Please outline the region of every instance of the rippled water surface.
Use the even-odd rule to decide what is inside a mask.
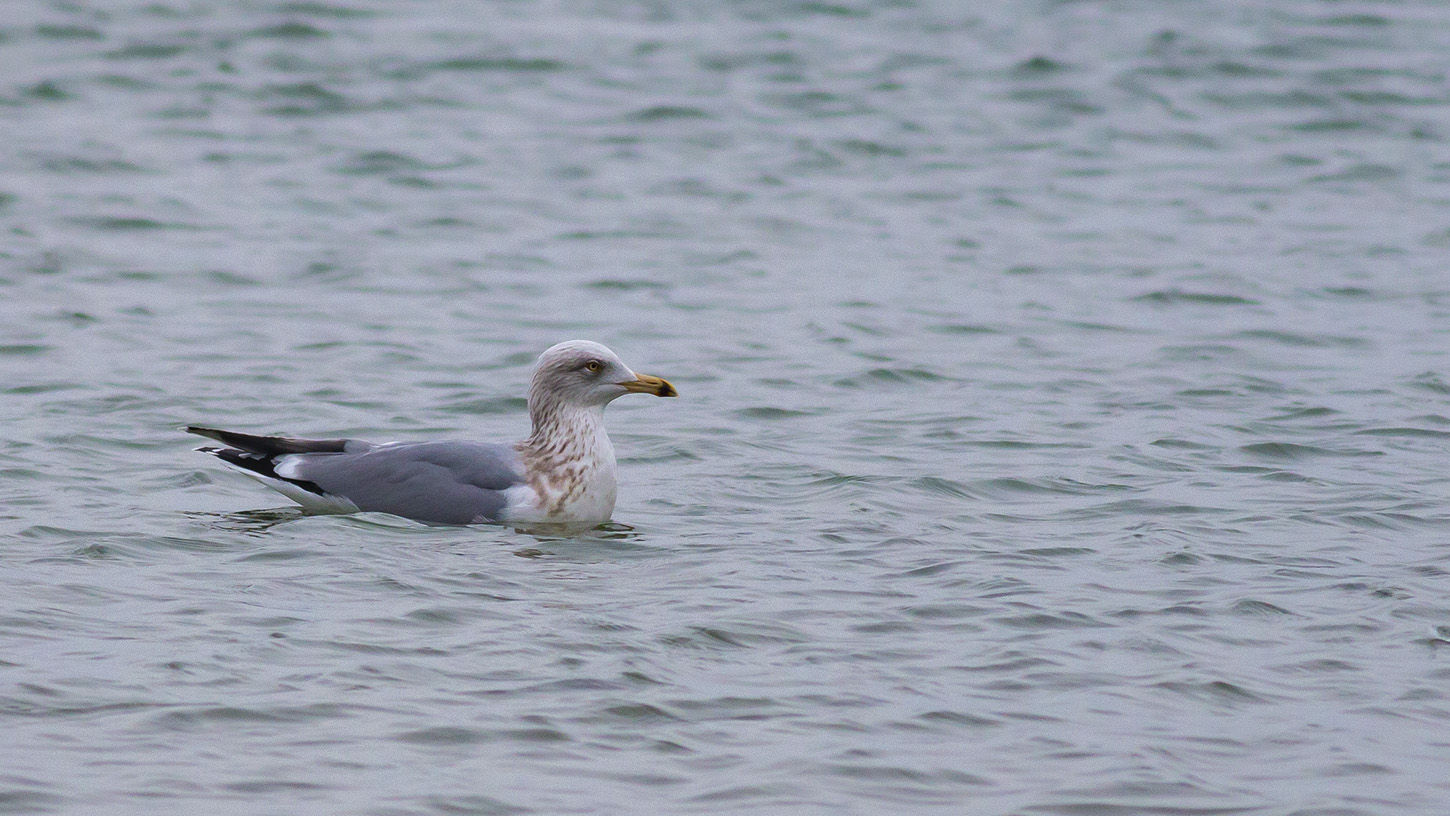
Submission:
[[[163,2],[18,0],[0,20],[0,536],[0,813],[611,814],[643,813],[1358,816],[1450,813],[1450,482],[1450,9],[1440,2],[950,2],[946,0]],[[493,527],[429,528],[386,516],[312,517],[193,451],[182,424],[373,438],[522,437],[531,360],[571,336],[605,341],[636,368],[672,379],[681,400],[621,399],[608,412],[623,476],[614,524],[572,539]]]

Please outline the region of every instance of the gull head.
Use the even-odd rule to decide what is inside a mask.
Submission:
[[[571,340],[554,345],[540,356],[533,378],[529,398],[531,412],[548,407],[601,408],[620,396],[630,393],[646,393],[661,397],[675,397],[677,393],[673,386],[664,379],[634,372],[611,350],[602,344],[584,340]]]

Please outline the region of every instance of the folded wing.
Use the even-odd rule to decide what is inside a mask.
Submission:
[[[511,445],[468,442],[435,442],[372,444],[361,440],[316,440],[255,436],[195,427],[187,430],[223,442],[231,447],[202,449],[313,510],[349,512],[353,510],[385,512],[425,522],[463,524],[497,519],[508,502],[507,489],[523,483],[522,464]]]

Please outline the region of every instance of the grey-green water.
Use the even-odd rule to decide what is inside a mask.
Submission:
[[[949,2],[945,0],[366,2],[7,2],[0,27],[0,813],[338,814],[583,813],[1440,816],[1450,810],[1450,481],[1450,9],[1438,2]],[[592,337],[680,387],[680,401],[622,400],[608,412],[623,476],[614,526],[556,540],[497,527],[429,528],[386,517],[301,517],[281,498],[195,454],[181,424],[378,438],[521,437],[529,362],[550,343]]]

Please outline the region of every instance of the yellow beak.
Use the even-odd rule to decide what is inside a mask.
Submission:
[[[661,397],[675,397],[679,394],[674,387],[667,381],[658,377],[642,374],[636,374],[635,380],[618,383],[629,392],[638,393],[646,393]]]

